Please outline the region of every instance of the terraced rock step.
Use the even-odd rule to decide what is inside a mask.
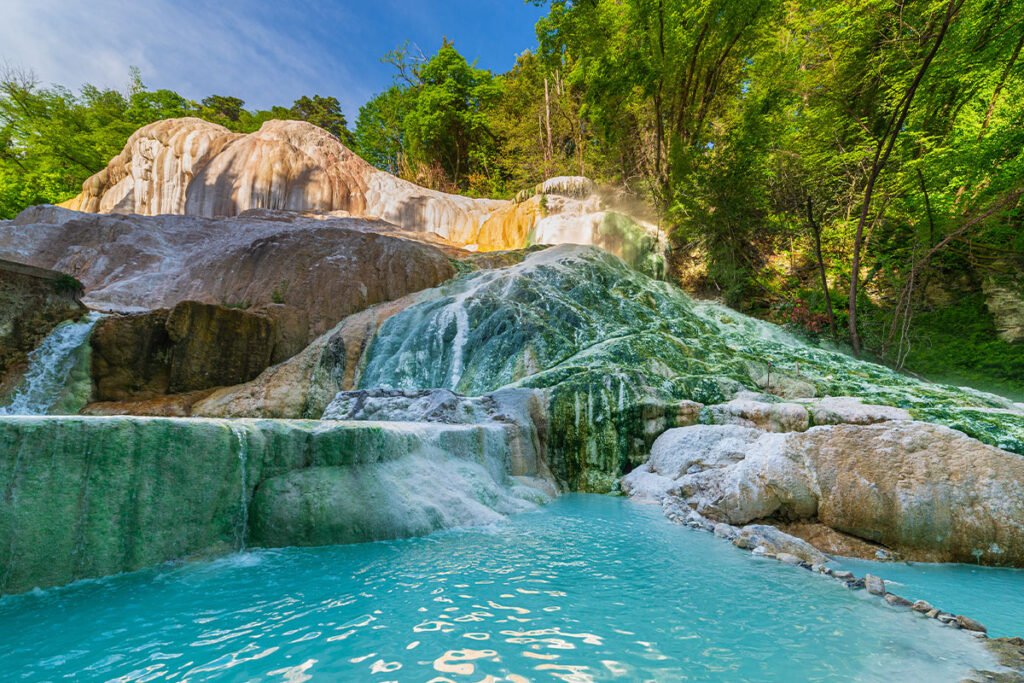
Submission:
[[[122,417],[0,417],[0,595],[142,568],[170,560],[227,553],[246,546],[314,545],[388,539],[428,533],[441,528],[491,522],[544,501],[555,492],[529,454],[510,452],[507,425],[457,425],[359,422],[181,419]]]

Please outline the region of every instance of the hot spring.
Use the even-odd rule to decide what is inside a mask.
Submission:
[[[743,552],[711,535],[670,524],[658,508],[607,496],[576,494],[493,526],[457,529],[415,539],[338,546],[251,551],[208,562],[171,565],[0,599],[0,626],[6,674],[22,680],[241,681],[584,681],[623,680],[685,681],[894,681],[957,680],[973,668],[996,666],[991,656],[976,639],[843,587],[839,583]]]

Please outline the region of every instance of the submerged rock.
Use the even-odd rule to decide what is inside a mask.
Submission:
[[[959,615],[956,620],[960,627],[966,630],[981,633],[987,633],[987,628],[979,622],[964,615]]]
[[[623,491],[648,497],[674,497],[712,519],[737,525],[760,519],[815,520],[837,530],[896,549],[909,560],[977,562],[996,565],[1024,566],[1024,458],[984,445],[950,429],[918,422],[897,421],[866,426],[850,425],[816,427],[802,433],[769,433],[738,426],[696,426],[669,430],[656,441],[649,462],[623,479]]]
[[[864,577],[866,591],[873,595],[883,596],[887,593],[884,580],[877,576],[870,574],[866,574]]]
[[[814,565],[824,565],[829,562],[829,558],[810,544],[803,540],[787,534],[769,525],[758,524],[744,526],[734,540],[734,544],[743,548],[763,548],[763,552],[772,554],[778,557],[784,554],[796,557],[799,561]]]
[[[931,604],[926,601],[922,600],[916,600],[912,605],[912,609],[916,612],[927,614],[931,612],[934,608]]]

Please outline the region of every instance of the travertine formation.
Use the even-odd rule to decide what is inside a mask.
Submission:
[[[515,202],[471,198],[429,190],[374,168],[324,130],[301,121],[268,121],[255,134],[235,134],[221,126],[193,118],[162,120],[139,129],[106,168],[85,182],[82,193],[62,206],[81,212],[152,215],[175,214],[209,217],[234,216],[253,209],[346,213],[353,216],[377,218],[409,231],[433,233],[457,245],[482,250],[518,249],[532,242],[599,244],[632,261],[659,249],[657,230],[605,209],[591,182],[584,178],[554,178],[519,196]]]
[[[85,303],[102,310],[139,311],[169,307],[188,300],[243,308],[265,314],[277,322],[282,336],[274,358],[275,362],[292,355],[347,316],[371,305],[439,284],[456,274],[443,242],[435,239],[423,241],[384,222],[336,216],[309,216],[295,213],[251,212],[236,217],[215,219],[187,216],[92,215],[38,206],[0,232],[0,255],[25,263],[61,271],[77,277],[85,287]]]
[[[669,430],[656,441],[649,462],[623,478],[623,490],[637,497],[679,503],[714,521],[740,526],[757,520],[816,521],[838,531],[894,549],[907,559],[1019,566],[1024,562],[1024,458],[980,443],[946,427],[905,420],[866,425],[838,425],[814,427],[804,432],[780,433],[733,425],[700,425]]]

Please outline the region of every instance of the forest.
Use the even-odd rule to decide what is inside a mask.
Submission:
[[[0,218],[11,218],[28,205],[66,200],[113,156],[137,127],[167,117],[196,116],[245,132],[272,118],[302,119],[325,127],[379,168],[437,190],[503,198],[555,175],[585,175],[609,190],[652,206],[669,240],[669,278],[689,290],[918,374],[966,382],[1017,396],[1024,394],[1024,65],[1024,0],[860,0],[838,3],[808,0],[536,0],[547,12],[537,25],[537,46],[519,54],[511,71],[496,74],[478,67],[447,40],[433,56],[405,44],[382,57],[395,68],[393,84],[364,105],[351,126],[335,97],[314,95],[269,110],[249,111],[238,97],[213,95],[195,103],[170,90],[149,90],[136,70],[127,90],[44,87],[26,73],[7,72],[0,83]]]

